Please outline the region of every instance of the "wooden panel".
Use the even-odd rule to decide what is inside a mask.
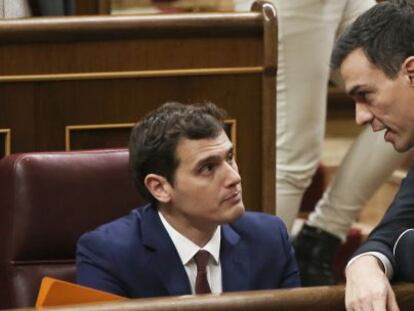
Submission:
[[[65,131],[65,150],[69,151],[74,150],[103,149],[110,148],[127,148],[128,144],[128,141],[131,129],[134,125],[132,122],[127,124],[104,124],[82,125],[74,125],[66,126]]]
[[[0,49],[0,76],[16,75],[65,73],[104,72],[140,70],[169,69],[237,67],[243,67],[260,66],[261,48],[258,38],[240,37],[231,38],[225,36],[217,38],[146,38],[139,40],[134,39],[120,40],[83,42],[75,44],[70,42],[65,42],[10,44]],[[242,55],[235,54],[233,50],[245,50]]]
[[[78,150],[98,149],[115,148],[127,148],[131,129],[132,129],[135,123],[129,123],[123,124],[102,124],[80,125],[71,125],[65,127],[65,151]],[[232,141],[235,149],[237,148],[236,137],[236,120],[225,120],[225,131],[230,140]]]
[[[185,103],[212,101],[227,110],[230,118],[237,120],[238,129],[237,134],[238,139],[236,149],[238,162],[243,180],[245,203],[249,210],[263,210],[260,204],[262,179],[261,144],[262,135],[261,128],[261,74],[251,74],[249,75],[232,75],[216,76],[166,77],[147,79],[132,79],[112,80],[43,82],[27,83],[15,83],[7,84],[9,92],[14,85],[13,93],[32,91],[30,96],[36,104],[34,119],[40,120],[48,120],[48,122],[38,122],[33,140],[37,150],[65,150],[65,126],[78,125],[127,123],[134,123],[145,114],[167,101],[177,101]],[[4,103],[10,113],[19,114],[9,106],[16,105],[23,106],[26,96],[22,96],[13,102]],[[101,136],[97,136],[90,146],[102,144],[106,147],[112,147],[111,142],[105,143]],[[88,133],[83,138],[77,137],[78,146],[86,143]],[[17,127],[18,134],[23,135],[26,131],[21,127]],[[29,151],[15,146],[15,152]],[[0,94],[4,85],[0,83]],[[118,133],[117,139],[118,145],[120,137]],[[15,119],[19,116],[8,116]],[[233,102],[236,97],[238,102]]]
[[[75,15],[97,15],[110,14],[111,8],[111,0],[74,0],[75,8]]]
[[[74,18],[44,18],[13,20],[7,20],[0,22],[0,39],[2,43],[16,43],[39,42],[45,43],[68,42],[106,41],[133,38],[177,38],[204,37],[217,38],[225,36],[229,38],[248,37],[261,38],[263,25],[270,21],[264,18],[260,4],[257,9],[262,12],[252,13],[203,13],[181,14],[120,16],[100,17],[95,16]]]
[[[13,152],[37,150],[35,142],[36,131],[35,124],[35,109],[33,91],[33,85],[29,84],[19,84],[18,87],[15,85],[6,83],[4,84],[0,84],[0,128],[9,128],[13,134],[13,138],[11,142],[11,149]]]
[[[211,101],[227,110],[231,119],[237,120],[237,159],[243,179],[245,203],[248,209],[273,213],[275,209],[275,126],[276,26],[274,9],[267,4],[255,5],[256,12],[239,13],[180,14],[156,16],[61,18],[31,19],[20,21],[6,21],[0,24],[0,88],[0,128],[9,128],[13,131],[12,151],[19,152],[65,149],[65,128],[72,125],[111,124],[134,123],[145,114],[168,101],[187,103]],[[71,147],[75,149],[120,146],[125,145],[127,129],[119,128],[115,130],[105,129],[73,132]]]
[[[10,129],[0,129],[0,158],[6,156],[10,154],[11,150],[11,143],[10,145],[11,137]]]
[[[252,10],[263,14],[263,18],[267,21],[263,25],[263,41],[262,39],[263,59],[262,61],[264,69],[262,84],[262,117],[261,121],[262,129],[261,149],[262,153],[262,172],[261,176],[262,184],[262,197],[270,199],[262,201],[264,211],[271,213],[276,213],[276,208],[275,204],[276,199],[275,192],[275,185],[276,147],[275,149],[276,133],[275,120],[276,112],[276,81],[278,53],[277,44],[278,32],[276,16],[276,11],[274,7],[271,3],[263,3],[255,2],[252,7]]]
[[[224,129],[227,135],[232,142],[233,144],[234,149],[234,153],[233,153],[236,160],[237,161],[238,161],[237,154],[237,120],[235,119],[226,119],[224,123]]]

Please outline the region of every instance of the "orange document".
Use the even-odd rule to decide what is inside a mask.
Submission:
[[[127,298],[116,295],[76,284],[48,277],[43,277],[36,303],[37,308],[41,307],[58,306],[73,304],[93,303],[106,302],[111,302],[127,300]]]

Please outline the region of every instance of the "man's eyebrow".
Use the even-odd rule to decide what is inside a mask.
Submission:
[[[360,85],[357,85],[353,86],[348,92],[347,90],[347,94],[351,97],[354,97],[356,93],[357,93],[360,88]]]
[[[361,92],[361,89],[363,89],[368,86],[364,85],[356,85],[350,89],[347,93],[350,97],[354,97],[358,94],[357,93]]]
[[[197,161],[196,167],[199,167],[207,163],[220,161],[222,157],[219,155],[211,155]],[[226,155],[227,155],[232,152],[233,152],[234,147],[232,146],[230,147],[229,147],[225,154]]]

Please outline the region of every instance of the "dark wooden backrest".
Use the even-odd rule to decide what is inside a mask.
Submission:
[[[211,101],[227,110],[229,131],[236,146],[236,155],[243,180],[245,206],[250,210],[275,212],[275,121],[277,41],[276,9],[267,2],[256,2],[251,13],[225,13],[181,14],[146,16],[109,16],[54,18],[35,18],[24,20],[9,20],[0,22],[0,157],[8,153],[53,150],[75,150],[126,146],[130,128],[142,116],[168,100],[189,103]]]

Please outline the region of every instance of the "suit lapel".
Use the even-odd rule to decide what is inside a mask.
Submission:
[[[148,248],[149,263],[152,268],[170,295],[182,295],[191,294],[190,284],[186,273],[175,247],[160,219],[156,208],[149,206],[143,210],[142,217],[142,236],[143,244]]]
[[[222,225],[222,238],[221,243],[220,258],[222,266],[222,274],[223,292],[235,291],[251,290],[249,265],[250,259],[247,248],[237,233],[228,225]]]

